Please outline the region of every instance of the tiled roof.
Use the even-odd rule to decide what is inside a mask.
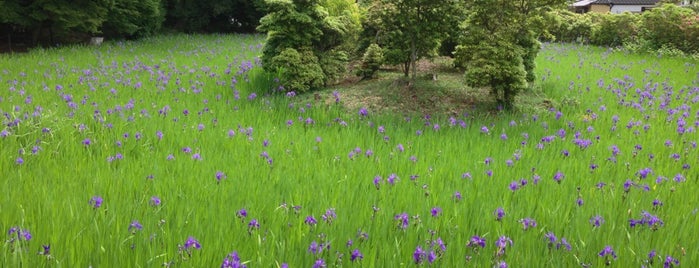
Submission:
[[[608,4],[617,5],[653,5],[657,4],[660,0],[591,0],[593,1],[587,0],[583,0],[575,3],[574,2],[574,6],[585,6],[589,4],[601,4],[610,5]]]

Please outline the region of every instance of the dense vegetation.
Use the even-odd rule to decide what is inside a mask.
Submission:
[[[416,1],[412,0],[257,0],[253,1],[117,0],[79,1],[51,0],[0,0],[0,23],[9,45],[18,40],[43,45],[22,54],[0,55],[0,183],[7,191],[0,199],[0,230],[8,230],[0,251],[0,266],[59,267],[115,266],[256,267],[307,267],[441,265],[448,267],[570,266],[691,266],[699,263],[695,245],[699,224],[697,201],[699,153],[695,132],[699,124],[699,66],[691,56],[699,52],[699,14],[691,8],[665,5],[639,15],[576,14],[564,11],[566,0],[493,1],[489,0]],[[375,107],[391,103],[384,98],[417,100],[422,107],[452,105],[446,113],[419,113]],[[61,45],[98,35],[110,38],[103,46]],[[183,35],[175,32],[257,32],[244,35]],[[482,111],[473,107],[494,103]]]
[[[20,0],[4,0],[0,2],[3,37],[11,50],[13,34],[21,42],[54,44],[86,39],[90,36],[106,36],[110,38],[138,38],[155,35],[164,31],[195,32],[246,32],[259,31],[268,35],[261,60],[266,71],[278,76],[282,85],[278,90],[299,93],[315,90],[342,81],[351,61],[360,61],[372,44],[381,49],[382,61],[375,64],[401,65],[408,88],[412,86],[418,74],[417,62],[425,58],[433,58],[439,54],[454,57],[456,67],[464,69],[465,84],[471,87],[485,87],[504,109],[512,109],[517,94],[530,87],[536,78],[534,61],[540,49],[540,41],[588,42],[595,45],[618,47],[622,46],[637,52],[659,51],[679,55],[699,53],[699,16],[693,6],[681,7],[675,4],[665,4],[642,14],[575,14],[565,10],[570,1],[560,0],[497,1],[467,0],[429,1],[403,0],[283,0],[227,1],[215,0],[195,1],[173,0],[107,0],[78,2],[61,0],[26,1]],[[370,68],[356,71],[365,79],[373,76]]]
[[[85,36],[104,36],[110,39],[135,38],[150,36],[166,31],[219,33],[226,32],[253,32],[260,18],[265,14],[264,0],[200,0],[196,1],[178,0],[42,0],[35,1],[17,0],[1,0],[0,5],[0,27],[3,39],[8,35],[14,35],[14,43],[42,44],[52,46],[58,43],[72,43],[80,40]]]
[[[547,30],[550,35],[548,39],[552,41],[565,42],[578,42],[610,47],[621,47],[638,52],[660,52],[664,54],[673,54],[678,55],[687,54],[691,55],[699,53],[699,10],[698,6],[681,7],[673,4],[665,4],[639,15],[630,13],[618,14],[609,14],[593,13],[577,14],[567,11],[557,11],[549,13],[546,18]]]
[[[378,114],[373,108],[360,106],[368,96],[351,99],[351,92],[340,88],[319,98],[268,93],[280,85],[259,66],[264,40],[261,36],[189,36],[179,35],[132,42],[109,42],[100,47],[75,47],[32,51],[26,54],[0,57],[0,172],[0,184],[5,191],[0,200],[0,229],[4,232],[0,248],[0,267],[27,267],[201,267],[245,265],[249,267],[425,266],[470,267],[515,266],[564,267],[613,265],[623,267],[697,266],[699,254],[694,248],[699,225],[697,190],[697,142],[699,83],[697,62],[680,58],[648,56],[575,45],[545,44],[536,60],[538,77],[532,92],[552,99],[548,108],[532,114],[502,113],[475,116],[470,109],[456,110],[453,115],[405,114]],[[417,77],[416,84],[437,83]]]

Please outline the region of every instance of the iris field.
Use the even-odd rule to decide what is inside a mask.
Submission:
[[[329,101],[278,93],[280,85],[258,65],[264,37],[239,35],[211,36],[177,35],[132,42],[107,43],[99,47],[67,47],[0,56],[0,186],[3,192],[0,198],[0,267],[405,267],[425,266],[456,267],[692,267],[699,265],[699,148],[699,68],[696,60],[650,55],[636,55],[586,46],[545,44],[537,60],[539,76],[533,91],[551,100],[537,113],[434,115],[396,115],[344,109],[342,91],[335,92]]]

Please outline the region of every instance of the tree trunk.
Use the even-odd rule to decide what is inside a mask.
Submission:
[[[408,61],[403,63],[403,69],[404,77],[408,77],[410,72],[410,61]]]
[[[411,45],[410,64],[412,73],[411,74],[411,80],[415,80],[417,72],[416,64],[417,58],[417,49],[415,43],[415,39],[411,40]]]
[[[10,52],[12,52],[12,35],[13,27],[9,26],[9,23],[8,25],[8,47]]]

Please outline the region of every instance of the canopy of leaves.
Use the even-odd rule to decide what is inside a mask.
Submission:
[[[384,48],[386,64],[399,64],[403,66],[405,76],[409,75],[412,68],[412,78],[416,75],[415,63],[421,58],[434,55],[442,40],[448,36],[449,29],[455,28],[458,24],[459,13],[462,9],[459,0],[427,1],[421,0],[375,0],[369,5],[365,29],[365,36],[375,34],[375,42]]]
[[[291,48],[286,48],[278,55],[272,58],[271,65],[276,66],[283,69],[281,80],[285,83],[285,88],[289,91],[304,92],[312,89],[322,87],[324,80],[324,75],[319,63],[318,59],[311,50],[306,49],[299,52],[295,49]]]
[[[264,0],[198,0],[194,1],[190,0],[160,0],[166,2],[165,5],[167,12],[167,18],[165,22],[165,26],[179,31],[190,32],[250,32],[254,31],[258,24],[259,19],[264,15]]]
[[[357,71],[357,75],[365,79],[369,79],[373,78],[383,63],[383,49],[376,44],[371,44],[367,49],[363,56],[361,68]]]
[[[274,71],[281,69],[284,73],[291,63],[284,63],[282,59],[291,60],[295,59],[287,51],[288,55],[282,58],[277,58],[281,53],[290,49],[297,50],[303,62],[310,64],[317,64],[322,71],[321,85],[337,80],[344,71],[347,58],[346,50],[351,47],[352,41],[360,27],[354,17],[358,16],[358,7],[350,0],[268,0],[266,4],[268,13],[260,20],[259,31],[267,32],[267,40],[263,49],[263,54],[261,58],[264,68],[269,71]],[[288,79],[301,79],[295,81],[287,80],[282,82],[287,90],[303,91],[320,87],[315,79],[302,79],[297,75],[284,76]],[[307,69],[316,70],[315,66],[307,66]],[[330,9],[326,8],[323,3],[330,5]],[[346,12],[352,10],[356,13]]]
[[[498,0],[475,0],[467,2],[467,18],[461,26],[464,31],[461,43],[457,48],[455,64],[465,67],[466,84],[473,87],[490,87],[491,92],[506,109],[512,108],[516,94],[527,86],[527,82],[534,81],[534,60],[540,49],[540,45],[536,37],[540,35],[544,29],[539,22],[543,20],[543,15],[548,8],[562,5],[566,0],[524,0],[520,1]]]
[[[113,2],[108,13],[107,19],[102,26],[105,36],[143,37],[155,34],[159,31],[165,18],[165,11],[160,0],[121,0]]]

